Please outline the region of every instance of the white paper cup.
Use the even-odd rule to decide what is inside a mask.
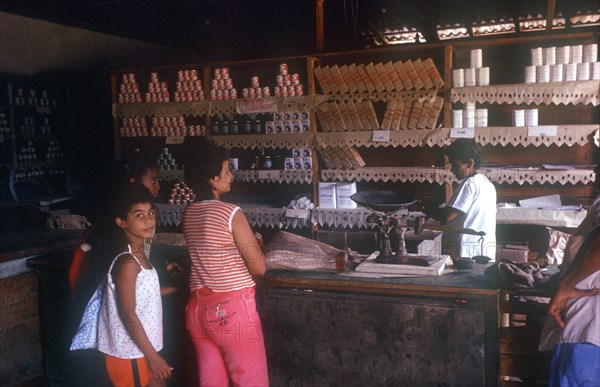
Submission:
[[[536,66],[526,66],[525,69],[525,78],[524,82],[527,83],[536,83]]]
[[[463,110],[452,110],[452,117],[451,115],[452,121],[452,127],[455,128],[462,128],[463,126]]]
[[[531,65],[535,66],[539,66],[544,64],[543,61],[543,54],[541,46],[536,48],[532,48],[531,51]]]
[[[538,126],[538,109],[528,109],[526,110],[525,111],[525,126]]]
[[[587,62],[577,63],[577,80],[580,81],[590,80],[590,63]]]
[[[542,65],[540,66],[536,66],[536,81],[539,83],[546,83],[550,82],[550,65]]]
[[[476,78],[477,85],[482,86],[491,84],[490,83],[490,68],[488,67],[481,67],[477,69],[476,76],[477,80]]]
[[[464,73],[464,69],[453,69],[452,72],[452,83],[453,87],[464,87],[465,85]]]
[[[513,113],[513,126],[517,127],[521,127],[525,126],[525,111],[523,110],[514,110]]]

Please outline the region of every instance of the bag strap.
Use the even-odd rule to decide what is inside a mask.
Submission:
[[[133,253],[130,245],[128,243],[127,248],[128,246],[128,251],[125,251],[118,254],[113,260],[108,271],[107,276],[109,280],[109,282],[112,282],[112,274],[111,276],[112,269],[114,265],[118,258],[126,254],[130,254],[140,266],[141,268],[142,266],[138,259]]]

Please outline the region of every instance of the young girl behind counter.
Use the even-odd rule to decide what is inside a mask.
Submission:
[[[457,139],[444,150],[452,167],[452,172],[460,182],[447,205],[441,207],[428,205],[424,205],[421,210],[428,215],[450,226],[486,232],[484,236],[455,233],[443,233],[442,250],[454,259],[463,257],[486,256],[494,260],[496,255],[496,204],[497,196],[495,187],[481,171],[481,164],[482,158],[481,147],[471,139]]]
[[[232,178],[227,155],[224,149],[208,145],[208,151],[202,152],[203,158],[199,170],[191,175],[196,181],[193,187],[197,195],[197,200],[187,206],[183,221],[183,230],[191,260],[190,291],[186,320],[189,332],[196,351],[199,371],[199,385],[204,386],[268,386],[268,376],[262,328],[255,302],[255,283],[251,275],[263,275],[266,269],[266,260],[258,242],[245,216],[239,207],[222,201],[222,196],[230,191]]]
[[[115,250],[119,252],[114,258],[108,272],[106,285],[98,324],[98,350],[104,354],[107,372],[114,386],[159,384],[171,376],[172,367],[157,353],[163,348],[162,307],[158,275],[145,253],[144,241],[153,235],[156,224],[154,209],[152,203],[153,197],[145,187],[139,184],[126,184],[122,188],[114,208],[113,219],[115,226],[121,233],[121,239],[115,241]]]

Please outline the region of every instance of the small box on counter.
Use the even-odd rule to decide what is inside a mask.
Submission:
[[[336,183],[324,182],[318,182],[318,188],[319,208],[336,208]]]

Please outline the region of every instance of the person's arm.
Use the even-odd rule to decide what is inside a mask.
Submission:
[[[554,318],[560,327],[564,329],[565,323],[562,314],[567,302],[571,299],[594,295],[598,293],[598,289],[583,290],[579,290],[575,288],[578,283],[596,271],[600,270],[600,230],[596,230],[596,232],[592,233],[569,267],[563,279],[559,282],[558,289],[549,306],[548,315]]]
[[[115,285],[119,314],[129,334],[148,360],[151,371],[155,379],[165,379],[170,377],[172,369],[166,361],[160,356],[151,343],[136,313],[136,278],[141,269],[135,259],[129,255],[125,255],[119,258],[113,271],[113,278]]]
[[[255,235],[242,211],[238,209],[232,220],[232,230],[235,243],[244,259],[250,273],[254,275],[263,275],[266,271],[266,259],[261,249],[261,245],[257,240]]]
[[[413,206],[409,207],[409,210],[414,211],[420,211],[424,213],[428,216],[443,223],[449,222],[455,218],[463,212],[450,206],[441,207],[427,203],[420,202]]]

